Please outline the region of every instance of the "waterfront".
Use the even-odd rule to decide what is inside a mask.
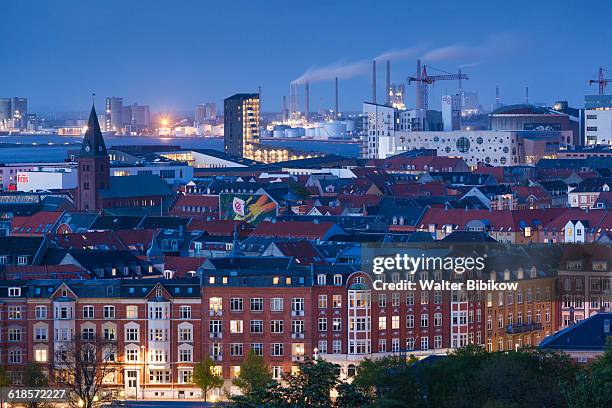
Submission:
[[[67,158],[67,151],[78,149],[82,140],[82,136],[32,135],[13,135],[11,136],[0,136],[0,163],[39,162],[60,162]],[[107,147],[127,145],[178,145],[183,148],[223,150],[223,138],[182,137],[105,136]],[[311,151],[355,157],[359,155],[359,145],[339,142],[300,141],[267,141],[263,143],[275,146],[285,147],[302,151]]]

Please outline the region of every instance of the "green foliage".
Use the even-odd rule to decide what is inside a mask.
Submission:
[[[4,366],[0,365],[0,386],[2,386],[2,387],[11,385],[11,381],[7,374],[5,369]]]
[[[283,388],[283,397],[287,404],[295,408],[329,408],[332,404],[330,393],[338,383],[337,366],[324,360],[320,359],[315,361],[311,360],[298,364],[298,369],[296,373],[287,374],[284,379],[288,385]]]
[[[40,365],[35,363],[33,364],[28,364],[25,369],[23,373],[23,385],[27,387],[45,387],[49,385],[49,379],[47,375],[43,371]]]
[[[213,371],[213,360],[209,357],[207,357],[194,367],[193,377],[193,381],[202,391],[204,400],[206,401],[208,392],[215,388],[220,388],[224,383],[222,378],[220,375]]]
[[[338,395],[335,402],[335,406],[338,408],[357,408],[366,406],[371,400],[370,395],[363,389],[354,383],[341,382],[336,388]]]
[[[585,370],[577,375],[575,387],[568,388],[567,394],[568,406],[571,408],[579,408],[586,407],[597,408],[612,407],[612,336],[607,338],[607,348],[605,354],[600,358],[594,362]]]
[[[251,350],[240,367],[239,375],[233,380],[233,384],[241,389],[243,394],[247,395],[257,390],[264,389],[267,385],[273,381],[269,368],[262,357],[257,355]]]

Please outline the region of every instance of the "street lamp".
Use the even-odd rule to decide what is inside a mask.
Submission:
[[[141,350],[141,354],[143,361],[143,365],[142,384],[142,399],[145,399],[145,393],[144,395],[145,390],[146,372],[146,358],[145,347],[146,346],[142,345],[140,346]],[[138,391],[137,393],[136,391],[136,399],[137,397]]]

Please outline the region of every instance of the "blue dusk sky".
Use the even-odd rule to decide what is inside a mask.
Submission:
[[[596,87],[587,87],[587,80],[595,76],[600,65],[612,70],[612,0],[575,1],[472,0],[454,1],[376,0],[194,1],[65,0],[49,1],[13,0],[2,2],[0,17],[0,96],[28,96],[30,112],[86,110],[94,90],[98,96],[98,105],[105,96],[122,96],[126,103],[150,104],[154,111],[186,110],[205,101],[222,102],[223,98],[238,92],[256,92],[262,86],[263,111],[278,111],[292,81],[310,81],[312,111],[333,105],[333,76],[340,76],[340,109],[355,111],[371,96],[371,59],[378,58],[378,100],[382,102],[386,59],[392,60],[392,81],[398,84],[414,73],[416,58],[423,57],[431,75],[439,70],[455,72],[461,65],[470,79],[464,83],[464,89],[478,91],[482,107],[491,108],[498,84],[503,104],[518,103],[525,100],[525,86],[529,86],[529,101],[547,103],[566,98],[572,106],[582,107],[584,93],[596,93]],[[438,82],[430,92],[430,107],[438,108],[442,94],[457,91],[457,81]],[[414,87],[407,89],[406,105],[414,105]]]

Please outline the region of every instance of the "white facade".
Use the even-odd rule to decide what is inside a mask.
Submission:
[[[596,109],[586,109],[584,113],[585,117],[585,130],[584,132],[586,145],[603,145],[612,146],[612,108],[600,108]]]
[[[417,149],[436,149],[439,156],[462,157],[469,166],[475,166],[481,161],[495,166],[514,165],[519,163],[516,132],[508,131],[454,131],[448,132],[436,131],[414,132],[395,132],[395,140],[392,145],[396,147],[393,154],[399,154],[406,151]]]
[[[364,129],[364,133],[362,137],[362,157],[367,158],[378,158],[382,159],[395,154],[394,144],[395,134],[395,109],[391,107],[369,103],[363,103]]]
[[[16,177],[17,185],[17,191],[28,192],[48,190],[73,189],[77,187],[77,174],[76,170],[69,168],[41,168],[40,171],[30,171],[18,172]]]

